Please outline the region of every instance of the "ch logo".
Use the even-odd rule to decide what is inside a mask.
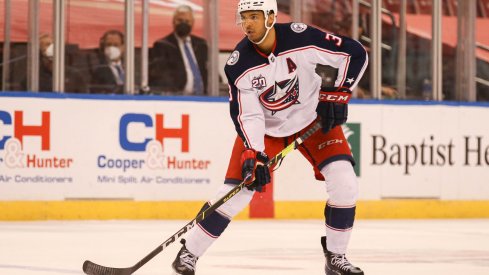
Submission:
[[[20,145],[19,146],[20,149],[25,137],[36,136],[41,138],[41,147],[42,151],[50,151],[50,131],[51,127],[50,122],[51,121],[50,112],[42,112],[41,117],[41,125],[27,125],[24,121],[24,111],[14,111],[13,115],[5,111],[0,110],[0,125],[8,126],[13,128],[13,136],[0,134],[0,150],[5,149],[7,142],[11,139],[16,139]]]

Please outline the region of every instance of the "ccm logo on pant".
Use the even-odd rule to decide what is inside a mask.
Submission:
[[[330,140],[322,143],[318,145],[318,149],[320,150],[328,146],[336,144],[342,144],[343,142],[343,140],[337,139],[332,139],[334,140]]]

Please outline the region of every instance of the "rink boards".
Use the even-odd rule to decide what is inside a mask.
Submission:
[[[99,96],[10,93],[2,93],[0,97],[0,220],[81,219],[190,219],[206,200],[211,198],[223,180],[231,147],[236,135],[229,113],[227,99],[221,98]],[[489,117],[489,104],[459,104],[400,101],[362,101],[353,101],[350,109],[349,122],[343,128],[357,162],[355,168],[360,184],[360,200],[357,213],[359,218],[432,218],[489,217],[489,126],[483,119]],[[286,219],[291,218],[320,218],[327,197],[323,183],[315,180],[311,168],[298,151],[288,155],[282,165],[275,173],[273,186],[268,193],[255,197],[250,207],[240,214],[239,218],[262,217]]]

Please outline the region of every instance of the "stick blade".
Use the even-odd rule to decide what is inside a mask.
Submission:
[[[91,275],[130,275],[133,273],[132,268],[119,268],[107,267],[99,265],[88,260],[86,260],[83,265],[83,270],[86,274]]]

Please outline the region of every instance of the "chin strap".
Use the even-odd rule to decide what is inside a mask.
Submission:
[[[275,16],[273,21],[270,27],[267,26],[267,20],[265,20],[265,26],[267,30],[266,31],[263,37],[259,42],[255,42],[251,40],[250,41],[254,44],[258,45],[262,43],[263,43],[263,42],[266,38],[267,37],[270,30],[272,29],[276,22],[276,16]],[[266,18],[268,18],[268,15],[265,15]],[[245,33],[246,35],[246,32]]]
[[[268,35],[269,31],[272,29],[276,21],[276,18],[274,18],[274,21],[273,21],[271,26],[269,28],[266,24],[266,23],[265,21],[265,26],[267,30],[266,31],[262,39],[258,42],[254,42],[250,40],[253,43],[257,45],[261,44],[265,40]]]

